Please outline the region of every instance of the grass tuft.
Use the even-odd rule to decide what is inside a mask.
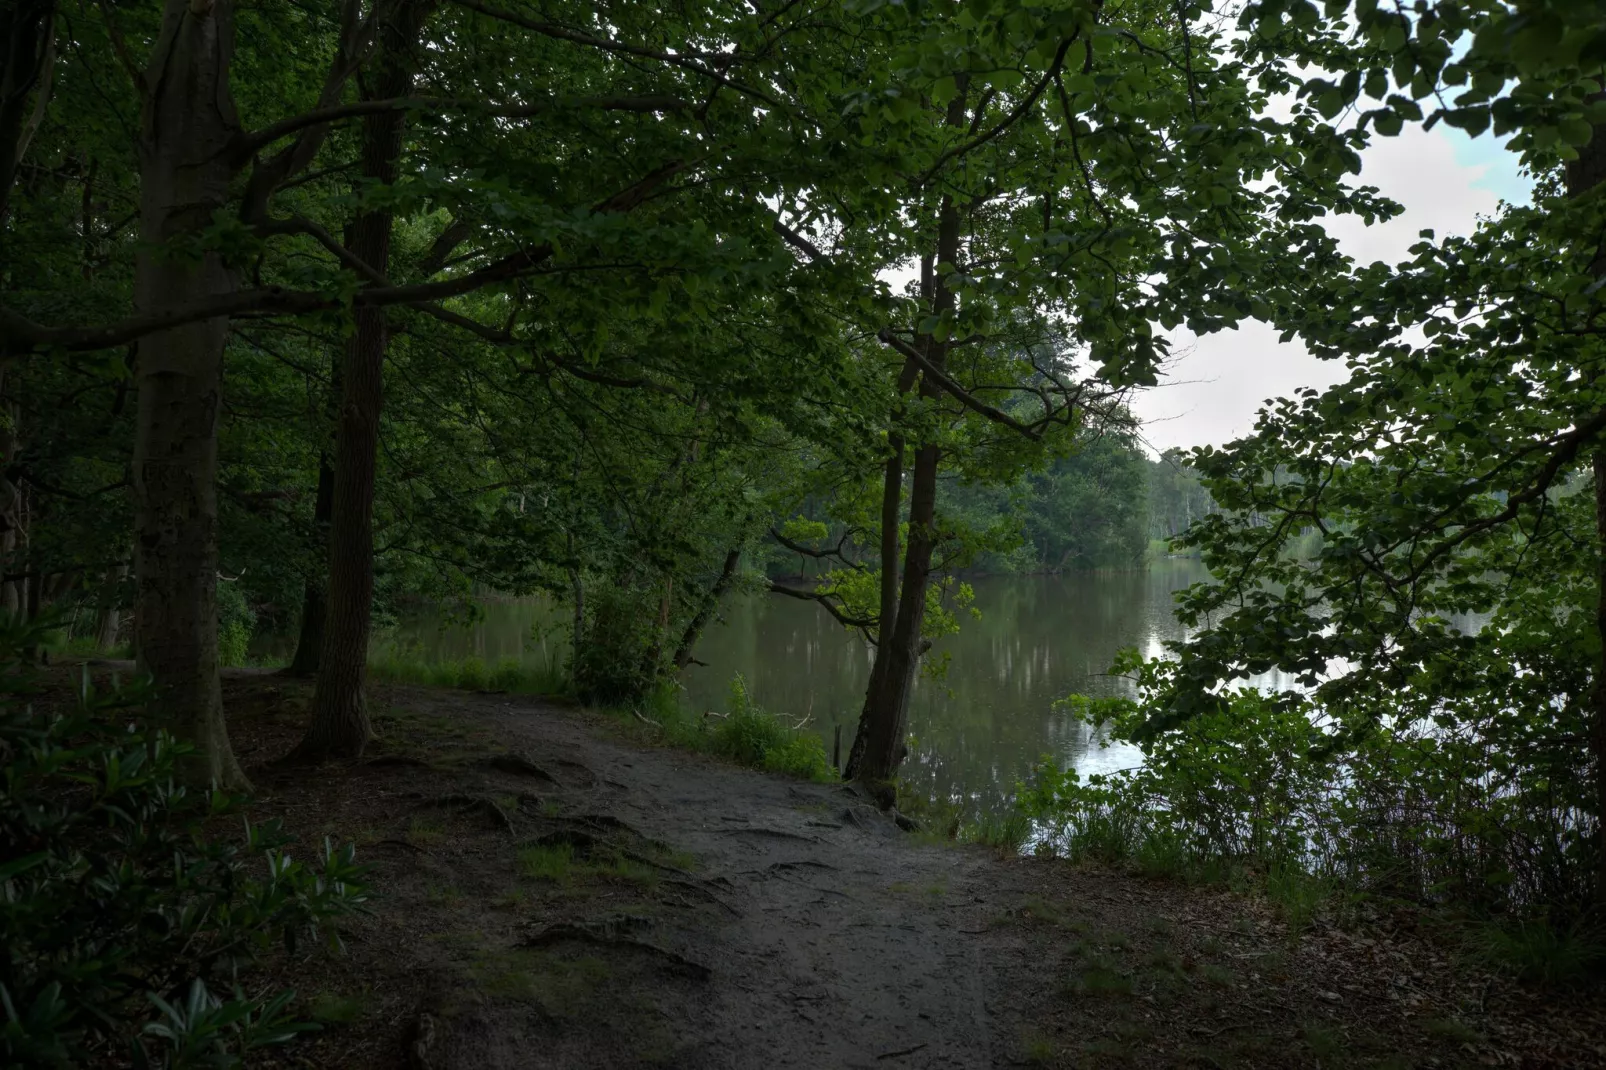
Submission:
[[[533,845],[520,849],[517,858],[518,872],[528,879],[543,880],[561,884],[566,883],[572,878],[575,864],[574,846],[567,843]]]
[[[1552,986],[1566,986],[1585,981],[1596,970],[1606,965],[1606,945],[1599,933],[1580,925],[1563,928],[1536,919],[1510,927],[1488,926],[1479,931],[1473,938],[1473,953],[1488,965],[1507,971],[1528,982]]]

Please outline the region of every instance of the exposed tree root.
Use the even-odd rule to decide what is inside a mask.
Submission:
[[[560,829],[542,835],[531,841],[532,845],[545,847],[556,846],[568,846],[581,854],[589,854],[597,845],[596,839],[587,833],[569,829]]]
[[[619,926],[616,919],[608,919],[603,923],[560,923],[549,926],[522,941],[522,946],[538,948],[565,942],[585,943],[597,946],[633,948],[647,953],[661,960],[674,971],[699,980],[707,980],[713,975],[710,968],[651,942],[640,940],[621,932],[619,928],[632,928],[636,926]]]
[[[784,861],[773,863],[766,869],[773,871],[802,868],[814,868],[835,871],[839,868],[823,862],[812,860],[798,860],[796,861]]]
[[[431,1070],[430,1051],[436,1041],[436,1029],[433,1016],[426,1012],[420,1012],[410,1032],[407,1046],[408,1070]]]
[[[818,837],[773,828],[757,826],[750,826],[734,829],[722,830],[719,834],[726,835],[750,834],[815,843],[821,842]]]
[[[481,764],[487,767],[498,771],[535,778],[555,785],[559,783],[555,776],[520,754],[510,752],[485,759]]]
[[[430,762],[413,756],[397,754],[381,754],[363,761],[358,765],[372,768],[394,767],[434,768]]]
[[[700,881],[669,878],[664,880],[662,884],[667,887],[672,887],[691,894],[695,898],[720,907],[734,916],[741,917],[741,912],[705,887]]]
[[[453,793],[439,796],[421,803],[419,809],[431,807],[442,808],[454,808],[461,811],[474,810],[489,816],[511,834],[515,831],[511,817],[492,799],[483,796]]]

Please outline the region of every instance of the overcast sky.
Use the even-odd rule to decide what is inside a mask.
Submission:
[[[1370,227],[1345,217],[1330,226],[1346,251],[1364,262],[1403,260],[1422,229],[1430,228],[1440,235],[1469,232],[1479,215],[1491,213],[1501,199],[1521,204],[1529,199],[1530,183],[1518,173],[1515,158],[1488,134],[1475,140],[1442,125],[1427,133],[1410,126],[1397,138],[1378,138],[1364,155],[1363,179],[1405,207],[1395,220]],[[1256,412],[1267,398],[1288,396],[1303,386],[1326,387],[1344,378],[1343,363],[1317,360],[1298,343],[1280,344],[1273,330],[1258,325],[1197,339],[1179,331],[1172,339],[1179,355],[1158,387],[1136,397],[1132,407],[1145,424],[1144,437],[1155,451],[1174,446],[1217,445],[1252,431]]]

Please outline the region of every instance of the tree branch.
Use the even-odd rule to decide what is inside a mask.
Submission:
[[[818,559],[835,559],[856,570],[862,571],[864,566],[860,563],[849,560],[845,555],[845,547],[852,533],[846,530],[835,547],[827,550],[815,550],[789,539],[773,527],[768,533],[776,542],[793,552]]]
[[[736,58],[728,53],[702,52],[670,53],[594,35],[542,20],[531,18],[475,0],[452,0],[458,5],[491,18],[527,29],[545,36],[607,51],[631,55],[668,64],[713,80],[776,107],[780,104],[766,94],[731,80],[701,61],[728,67]]]
[[[329,294],[269,287],[220,294],[191,304],[98,327],[44,327],[0,305],[0,354],[55,348],[82,352],[122,345],[159,330],[217,317],[249,314],[296,315],[339,308],[343,301]],[[310,235],[373,284],[356,292],[350,300],[354,306],[422,305],[539,273],[556,250],[550,242],[506,256],[477,270],[447,279],[403,285],[387,284],[383,276],[353,256],[319,225],[302,218],[265,223],[270,234],[279,226]],[[623,190],[592,206],[591,211],[598,214],[627,212],[645,202],[658,187],[686,166],[682,161],[671,161]],[[464,325],[474,322],[441,309],[423,309],[428,313]]]
[[[926,377],[965,406],[994,422],[1001,424],[1034,441],[1041,438],[1040,433],[1032,427],[1021,423],[1006,413],[974,397],[921,353],[918,348],[899,338],[889,328],[882,328],[877,335],[878,339],[901,354],[918,367]]]
[[[777,219],[773,225],[774,231],[789,244],[801,251],[813,261],[829,261],[829,256],[815,244],[804,236]]]
[[[996,125],[986,133],[968,142],[944,152],[915,182],[916,188],[923,187],[949,161],[961,157],[993,140],[1020,119],[1033,105],[1060,70],[1067,52],[1079,35],[1078,31],[1062,42],[1048,70],[1027,95]]]
[[[829,595],[808,591],[770,582],[769,587],[770,592],[801,600],[816,602],[826,609],[834,618],[847,627],[858,628],[867,630],[876,626],[876,620],[849,617],[829,601]]]
[[[247,158],[276,141],[305,129],[372,114],[406,110],[435,112],[470,111],[501,118],[524,118],[564,109],[589,109],[648,113],[685,111],[692,107],[688,102],[669,95],[644,95],[639,96],[562,98],[522,105],[496,105],[477,100],[461,98],[400,97],[377,100],[359,100],[328,106],[285,119],[252,132],[241,134],[232,150],[241,158]]]

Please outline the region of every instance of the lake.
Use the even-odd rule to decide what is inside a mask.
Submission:
[[[1071,693],[1110,695],[1131,691],[1129,682],[1104,675],[1118,649],[1135,646],[1146,655],[1159,654],[1163,641],[1186,635],[1173,613],[1175,592],[1208,576],[1202,565],[1191,558],[1156,561],[1148,570],[1023,577],[982,577],[972,580],[979,619],[962,614],[960,633],[938,641],[929,657],[948,659],[941,677],[919,679],[911,702],[909,730],[917,741],[902,771],[912,788],[994,813],[1009,807],[1016,785],[1045,754],[1087,773],[1131,767],[1141,759],[1134,747],[1101,745],[1088,729],[1054,708],[1055,701]],[[696,711],[728,709],[730,681],[740,673],[757,705],[807,722],[831,750],[836,727],[841,726],[843,753],[850,746],[871,662],[870,647],[810,602],[751,593],[729,603],[723,622],[710,625],[696,654],[707,665],[688,668],[683,681],[688,702]],[[562,663],[567,640],[551,608],[539,600],[491,601],[477,623],[444,627],[427,614],[400,626],[398,638],[416,645],[426,659],[478,656],[490,663],[509,657],[525,663]]]

